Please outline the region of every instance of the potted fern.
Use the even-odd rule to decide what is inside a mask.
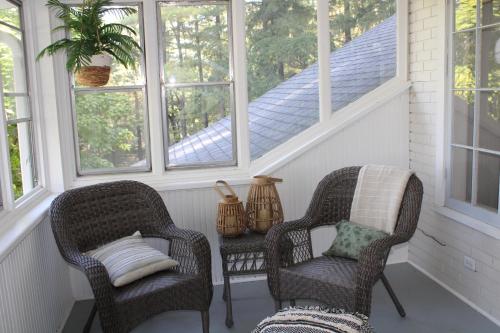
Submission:
[[[105,15],[113,14],[123,18],[137,12],[135,8],[112,6],[111,0],[84,0],[80,6],[71,6],[58,0],[49,0],[46,5],[51,9],[56,11],[56,17],[62,20],[63,24],[57,27],[52,31],[63,30],[68,31],[70,38],[64,38],[57,41],[48,46],[39,53],[37,60],[46,55],[52,55],[63,50],[67,52],[67,70],[75,73],[76,82],[81,85],[96,87],[106,85],[109,80],[112,61],[116,60],[126,68],[135,66],[137,56],[142,51],[140,46],[133,38],[136,34],[135,30],[128,26],[118,23],[105,23],[104,19]]]

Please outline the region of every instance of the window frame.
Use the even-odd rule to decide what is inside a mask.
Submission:
[[[26,88],[26,92],[13,92],[5,93],[3,89],[3,81],[0,75],[0,170],[0,197],[2,201],[2,205],[0,205],[0,216],[23,205],[39,194],[43,187],[43,177],[41,165],[41,157],[38,140],[38,128],[35,123],[36,115],[34,84],[31,80],[34,80],[33,69],[30,62],[32,58],[28,51],[28,36],[26,33],[28,20],[26,16],[25,4],[20,0],[8,0],[6,1],[18,7],[19,13],[19,27],[3,22],[1,24],[19,32],[22,38],[24,72]],[[32,176],[36,183],[31,190],[16,199],[14,192],[12,171],[10,157],[8,133],[7,126],[16,124],[26,123],[29,131],[29,138],[28,138],[31,162]],[[5,95],[16,97],[25,97],[29,113],[28,117],[17,118],[12,120],[7,119],[5,112]]]
[[[480,106],[481,92],[500,92],[500,87],[496,88],[482,88],[480,72],[481,66],[481,38],[483,29],[500,28],[500,22],[486,25],[481,25],[481,0],[476,0],[476,25],[471,28],[455,31],[455,1],[448,1],[446,8],[447,23],[446,33],[447,37],[446,72],[445,98],[447,118],[445,125],[446,130],[445,147],[445,190],[444,206],[478,220],[494,227],[500,227],[500,195],[499,198],[499,206],[495,214],[493,210],[477,205],[478,184],[478,162],[480,153],[500,157],[500,151],[482,148],[479,145],[479,118],[481,111]],[[474,51],[475,61],[474,65],[475,73],[475,84],[473,88],[454,88],[454,36],[458,33],[465,33],[467,32],[474,32],[475,40],[475,47]],[[453,119],[454,109],[453,96],[456,91],[467,91],[474,92],[474,105],[473,124],[472,145],[453,143]],[[467,202],[456,199],[451,196],[452,170],[452,149],[456,149],[468,152],[472,152],[471,187],[471,201]]]
[[[231,10],[228,14],[233,23],[232,29],[233,73],[236,132],[232,129],[237,141],[232,143],[236,151],[235,157],[237,163],[232,165],[196,165],[188,167],[167,168],[165,160],[165,131],[162,107],[161,87],[159,77],[161,73],[158,45],[159,40],[157,19],[158,15],[158,3],[164,0],[117,0],[113,4],[125,4],[142,3],[143,7],[145,41],[148,48],[145,53],[149,123],[150,137],[151,171],[119,173],[116,169],[104,174],[77,175],[75,158],[62,158],[60,163],[64,177],[55,185],[67,188],[90,185],[105,181],[131,179],[144,182],[162,190],[211,186],[214,179],[224,178],[237,183],[249,183],[253,174],[272,172],[300,155],[309,147],[313,147],[327,137],[336,133],[362,115],[373,110],[373,101],[385,101],[406,91],[410,85],[408,78],[409,39],[408,30],[409,17],[408,0],[397,0],[396,14],[397,26],[397,63],[396,76],[341,110],[331,113],[329,66],[330,48],[330,25],[328,13],[329,1],[317,0],[317,37],[320,42],[318,46],[318,63],[324,67],[320,72],[319,103],[320,121],[256,160],[250,160],[250,148],[248,115],[247,62],[246,58],[245,27],[234,22],[245,21],[245,0],[230,0]],[[53,58],[55,80],[57,109],[66,110],[70,107],[69,85],[67,70],[61,65],[65,60],[65,54],[57,54]],[[59,123],[61,153],[65,156],[75,156],[74,137],[71,112],[59,112]],[[58,22],[53,13],[49,12],[50,16],[49,28],[54,28]],[[173,0],[169,2],[189,3],[200,0]],[[81,0],[64,0],[69,4],[78,4]],[[63,37],[62,32],[54,32],[51,36]],[[50,172],[55,177],[61,176]]]
[[[74,73],[68,71],[69,92],[71,100],[72,133],[73,135],[75,163],[77,177],[81,176],[120,174],[150,172],[152,167],[151,160],[151,144],[149,122],[148,83],[147,78],[147,72],[144,24],[144,10],[142,1],[113,1],[112,6],[126,6],[137,7],[138,11],[139,30],[138,34],[141,47],[143,51],[139,61],[140,71],[144,84],[133,85],[94,87],[77,87],[74,80]],[[145,166],[136,166],[113,168],[100,168],[85,170],[81,167],[81,161],[79,145],[79,137],[77,119],[76,96],[80,91],[85,95],[89,94],[108,93],[126,93],[135,91],[141,92],[144,99],[143,104],[144,108],[143,113],[145,156],[146,162]]]
[[[158,48],[159,70],[159,76],[161,93],[161,108],[164,155],[164,166],[165,170],[186,169],[199,169],[233,166],[238,166],[238,147],[236,117],[237,117],[235,95],[234,60],[234,51],[232,7],[232,0],[214,0],[210,1],[196,0],[157,0],[156,3]],[[227,20],[228,54],[229,65],[228,72],[229,81],[176,83],[167,83],[164,76],[165,72],[165,60],[163,56],[164,45],[161,26],[162,25],[161,10],[162,4],[167,6],[172,5],[180,6],[201,5],[205,4],[226,6]],[[216,162],[205,162],[176,165],[171,165],[169,161],[169,127],[167,113],[167,92],[168,88],[185,88],[208,87],[210,86],[229,87],[229,100],[231,123],[232,151],[232,160]]]

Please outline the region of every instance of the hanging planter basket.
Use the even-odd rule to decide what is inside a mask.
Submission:
[[[274,225],[282,223],[284,219],[281,202],[276,188],[275,183],[282,182],[282,179],[269,177],[270,176],[255,176],[249,190],[246,207],[248,225],[251,230],[260,233],[266,233]]]
[[[79,70],[75,72],[76,83],[81,86],[98,87],[104,86],[108,83],[110,76],[112,59],[110,55],[106,54],[98,54],[100,55],[95,55],[91,58],[91,62],[89,66],[84,66]]]
[[[216,182],[215,189],[217,193],[222,197],[218,204],[217,214],[218,212],[217,221],[217,231],[225,237],[235,237],[240,235],[246,231],[247,224],[246,223],[246,217],[243,204],[238,198],[234,190],[224,181],[220,180]],[[225,194],[217,185],[222,185],[227,189],[230,194]]]

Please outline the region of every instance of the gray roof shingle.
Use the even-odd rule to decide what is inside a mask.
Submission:
[[[251,158],[256,159],[309,127],[318,121],[319,115],[318,63],[310,66],[249,103],[248,110]],[[393,16],[330,54],[330,66],[332,107],[333,111],[339,110],[396,75],[396,20]],[[225,117],[193,135],[169,147],[169,161],[171,165],[221,162],[232,159],[231,126],[230,117]]]

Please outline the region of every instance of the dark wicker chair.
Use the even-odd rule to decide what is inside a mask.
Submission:
[[[173,310],[201,310],[204,333],[209,333],[209,308],[213,294],[210,249],[208,241],[203,234],[177,228],[173,223],[162,199],[156,191],[144,184],[130,181],[121,181],[73,189],[62,194],[51,204],[50,215],[53,232],[60,251],[65,260],[86,274],[95,296],[95,305],[91,317],[87,323],[86,330],[90,329],[93,315],[98,311],[103,331],[116,333],[127,332],[145,320],[161,312]],[[105,267],[98,261],[82,253],[122,237],[131,235],[138,229],[144,237],[162,238],[169,241],[169,255],[181,264],[174,270],[160,272],[120,288],[115,288],[111,283]]]
[[[274,226],[268,233],[265,239],[268,282],[271,293],[275,300],[277,309],[281,308],[282,301],[289,301],[293,307],[296,299],[310,299],[322,302],[329,306],[362,313],[366,315],[370,315],[372,288],[379,277],[388,291],[400,315],[404,317],[405,313],[383,272],[390,249],[394,245],[408,241],[415,232],[419,216],[423,193],[422,182],[414,175],[410,176],[399,212],[398,220],[394,234],[374,242],[362,251],[359,261],[340,258],[321,257],[313,258],[310,231],[318,226],[333,225],[344,219],[349,219],[351,205],[360,167],[349,167],[334,172],[328,175],[319,183],[309,207],[304,217],[298,220]],[[294,243],[293,252],[281,251],[280,245],[285,237]]]

